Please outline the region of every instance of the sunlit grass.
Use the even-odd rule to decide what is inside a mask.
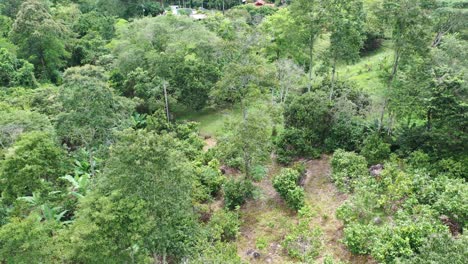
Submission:
[[[239,107],[232,107],[234,108],[220,110],[208,108],[197,112],[188,113],[180,117],[181,121],[182,120],[194,121],[199,123],[200,135],[205,136],[212,136],[216,137],[222,135],[225,122],[231,118],[240,118],[241,115],[241,111]]]
[[[354,81],[357,85],[360,88],[374,96],[381,97],[383,92],[384,88],[382,81],[379,76],[379,72],[381,71],[381,66],[386,60],[391,59],[392,55],[392,51],[389,47],[390,43],[384,41],[384,45],[380,49],[375,52],[362,57],[360,61],[354,64],[350,65],[344,65],[338,68],[338,78],[341,78]]]

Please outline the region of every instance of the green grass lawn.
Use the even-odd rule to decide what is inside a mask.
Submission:
[[[391,48],[391,42],[385,41],[380,49],[372,53],[362,57],[360,61],[352,65],[343,65],[338,68],[338,78],[346,80],[350,80],[356,83],[357,87],[368,93],[370,95],[371,103],[371,108],[368,117],[369,120],[373,120],[379,117],[385,97],[385,88],[384,84],[379,76],[381,70],[380,68],[382,63],[393,58],[393,54]]]
[[[185,120],[198,122],[200,125],[200,135],[205,136],[212,136],[216,137],[221,135],[222,133],[225,122],[231,118],[240,118],[241,114],[241,111],[239,107],[235,107],[232,109],[217,110],[215,109],[206,109],[196,112],[188,113],[180,117],[180,119]]]
[[[380,65],[386,60],[392,58],[392,52],[390,48],[390,43],[384,42],[383,46],[377,51],[366,56],[362,57],[360,61],[352,65],[344,65],[338,68],[338,78],[348,79],[354,81],[358,87],[371,94],[376,96],[381,97],[384,90],[383,84],[379,77]]]

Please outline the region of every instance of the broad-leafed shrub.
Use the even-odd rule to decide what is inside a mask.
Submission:
[[[304,206],[304,196],[305,196],[303,188],[297,185],[299,180],[301,176],[300,172],[296,170],[287,168],[287,169],[282,170],[282,172],[274,178],[273,183],[273,187],[277,190],[281,197],[285,200],[287,205],[291,208],[297,211]]]
[[[254,187],[251,181],[247,180],[240,180],[230,179],[223,185],[225,202],[225,206],[229,209],[234,209],[238,206],[243,205],[247,199],[252,198],[253,194]]]
[[[353,152],[347,152],[343,150],[339,149],[334,154],[331,162],[332,170],[332,179],[338,188],[342,191],[351,191],[354,189],[355,181],[368,175],[367,163],[365,158]]]

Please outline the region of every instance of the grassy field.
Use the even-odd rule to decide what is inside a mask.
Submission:
[[[368,116],[368,120],[375,120],[379,118],[385,96],[385,87],[380,77],[381,68],[385,62],[392,59],[393,55],[391,48],[391,43],[387,42],[384,42],[382,47],[377,51],[362,57],[360,61],[352,65],[344,65],[338,68],[338,78],[353,81],[358,87],[370,95],[371,103]]]
[[[338,70],[338,78],[354,81],[357,85],[357,86],[375,97],[382,97],[382,93],[384,89],[383,85],[379,77],[380,68],[382,63],[392,58],[392,53],[389,42],[384,42],[382,47],[377,51],[362,57],[360,61],[354,64],[350,65],[345,65],[341,66]]]
[[[232,109],[225,109],[221,110],[209,109],[205,109],[201,111],[187,114],[180,117],[183,120],[194,121],[200,123],[200,136],[211,136],[216,137],[222,135],[225,122],[231,118],[240,118],[241,114],[241,111],[239,107],[235,107]]]

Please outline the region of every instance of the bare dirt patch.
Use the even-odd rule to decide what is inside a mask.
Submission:
[[[340,193],[332,182],[330,177],[331,173],[330,161],[330,157],[324,155],[320,160],[312,160],[307,162],[307,174],[304,187],[306,193],[307,199],[317,214],[312,220],[311,225],[318,226],[322,229],[323,233],[322,237],[324,246],[317,261],[321,263],[326,256],[330,256],[337,260],[353,263],[374,263],[366,256],[356,256],[350,253],[340,241],[343,235],[343,223],[336,218],[336,210],[347,198],[346,194]]]
[[[243,222],[237,243],[238,247],[238,254],[246,263],[285,263],[291,260],[285,253],[281,245],[283,238],[289,231],[288,226],[297,221],[296,214],[287,208],[283,201],[272,185],[273,176],[277,174],[281,168],[274,160],[272,156],[273,161],[268,168],[268,173],[266,177],[259,182],[255,184],[261,192],[258,199],[247,202],[241,209],[241,218]],[[255,258],[253,252],[260,253]]]
[[[203,152],[204,150],[205,152],[209,150],[210,149],[215,147],[217,143],[217,140],[213,137],[208,137],[204,139],[205,145],[203,148]]]
[[[268,176],[255,185],[263,192],[259,199],[247,203],[241,210],[241,216],[243,223],[237,243],[239,256],[248,263],[291,263],[298,262],[288,257],[281,244],[293,224],[297,223],[298,219],[297,215],[286,207],[283,201],[272,185],[272,179],[281,169],[272,156],[273,163],[269,166]],[[347,199],[347,195],[340,193],[332,183],[330,177],[331,170],[329,157],[324,155],[321,159],[306,161],[307,171],[304,186],[307,201],[312,207],[315,214],[310,223],[311,227],[318,227],[322,229],[323,248],[320,255],[317,259],[317,263],[322,263],[326,256],[349,263],[376,263],[366,256],[353,256],[340,241],[343,234],[343,223],[336,218],[336,209]],[[253,257],[253,252],[259,253],[258,257]]]

